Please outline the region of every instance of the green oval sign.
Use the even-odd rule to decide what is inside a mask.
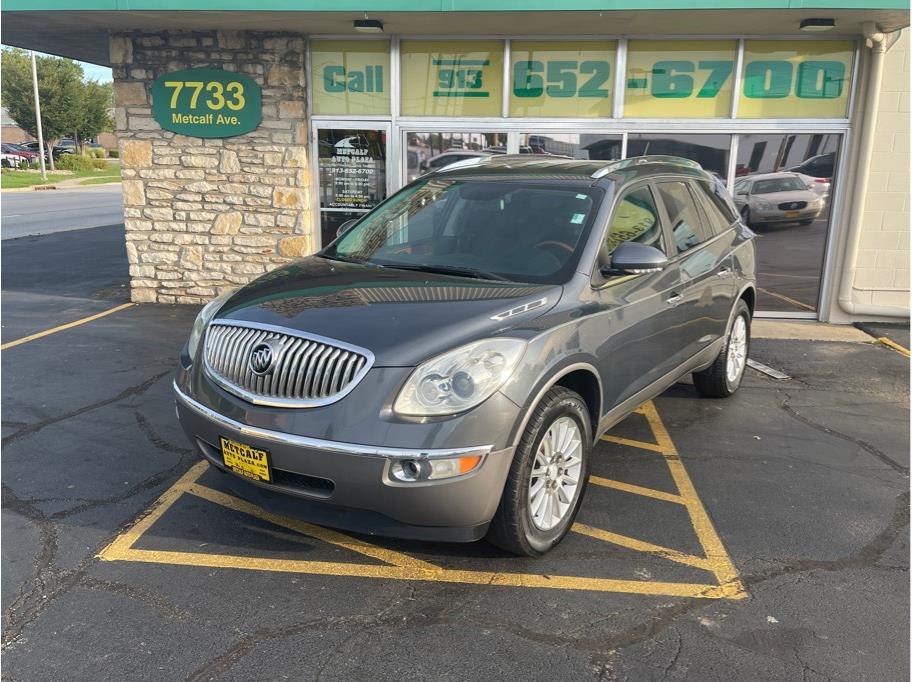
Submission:
[[[216,69],[189,69],[165,74],[154,80],[151,90],[153,118],[165,129],[188,136],[207,138],[219,138],[236,136],[252,131],[258,127],[262,119],[261,88],[252,78],[243,74]]]

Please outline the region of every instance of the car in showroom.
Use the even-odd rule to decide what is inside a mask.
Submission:
[[[339,237],[318,253],[271,271],[235,292],[223,294],[202,308],[182,353],[174,382],[178,418],[193,444],[234,493],[273,511],[356,532],[416,539],[468,542],[485,538],[514,554],[532,556],[547,552],[568,533],[583,498],[595,445],[607,429],[688,374],[700,396],[726,398],[739,389],[749,352],[751,320],[756,299],[754,233],[744,225],[723,184],[690,160],[652,155],[610,162],[521,155],[489,155],[469,158],[419,178],[343,229]]]
[[[754,227],[763,225],[793,223],[800,225],[810,225],[821,213],[825,205],[825,196],[810,188],[799,174],[790,172],[776,172],[751,175],[740,179],[734,185],[733,200],[743,220],[748,225]]]

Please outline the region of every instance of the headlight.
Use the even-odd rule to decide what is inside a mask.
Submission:
[[[756,201],[758,209],[765,210],[769,210],[773,208],[772,203],[768,201],[757,199]]]
[[[423,363],[413,372],[401,390],[394,404],[394,411],[402,415],[427,416],[454,414],[474,407],[488,398],[506,382],[518,364],[526,345],[526,341],[510,338],[494,338],[468,344]]]
[[[191,360],[195,359],[198,345],[206,327],[220,307],[234,292],[228,292],[217,297],[204,306],[198,315],[194,323],[188,342],[188,350]]]

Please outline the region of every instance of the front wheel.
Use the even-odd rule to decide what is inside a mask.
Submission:
[[[499,506],[486,537],[493,544],[517,555],[530,556],[542,555],[558,544],[568,532],[578,511],[589,476],[589,459],[592,447],[592,430],[586,404],[578,394],[568,389],[558,386],[549,390],[534,411],[525,429],[515,454]]]
[[[693,373],[694,385],[701,396],[711,398],[726,398],[736,392],[740,386],[746,366],[749,352],[751,315],[746,303],[739,299],[725,345],[711,366],[701,371]]]

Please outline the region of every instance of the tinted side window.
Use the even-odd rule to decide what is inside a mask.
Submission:
[[[709,239],[712,235],[703,224],[702,217],[686,184],[677,180],[672,182],[660,182],[657,186],[669,217],[678,253],[682,253]]]
[[[661,225],[652,193],[648,187],[641,187],[630,192],[623,197],[616,207],[606,234],[601,255],[605,261],[622,242],[632,241],[652,246],[665,252]]]
[[[708,227],[714,235],[720,234],[728,229],[734,220],[734,217],[727,203],[727,199],[715,192],[709,183],[697,182],[699,189],[697,193],[701,201],[701,205],[708,220]]]

